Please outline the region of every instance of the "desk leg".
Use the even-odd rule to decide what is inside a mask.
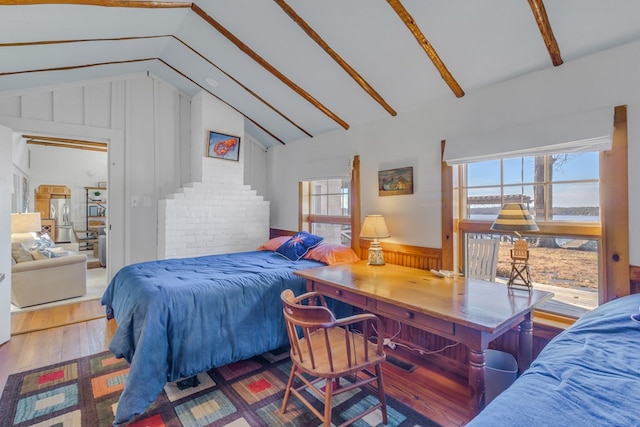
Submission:
[[[525,319],[519,324],[519,337],[518,360],[518,367],[520,374],[530,366],[532,359],[533,331],[532,312],[530,312],[525,315]]]
[[[474,349],[469,349],[469,365],[468,380],[470,392],[470,416],[473,417],[479,413],[485,406],[485,353],[483,349],[478,350]]]

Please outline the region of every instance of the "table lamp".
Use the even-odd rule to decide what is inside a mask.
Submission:
[[[11,234],[24,233],[38,232],[42,230],[41,220],[41,216],[39,212],[33,213],[11,213]]]
[[[500,211],[498,216],[492,225],[490,229],[497,231],[507,231],[515,233],[518,237],[511,251],[512,267],[508,283],[509,287],[514,286],[516,278],[520,278],[526,287],[530,290],[531,286],[530,268],[528,263],[529,255],[528,243],[522,237],[520,232],[535,231],[539,229],[527,208],[521,203],[505,203]]]
[[[383,252],[378,240],[378,239],[390,237],[383,215],[366,215],[360,234],[360,238],[367,239],[373,239],[370,245],[368,253],[368,265],[383,265],[385,264]]]

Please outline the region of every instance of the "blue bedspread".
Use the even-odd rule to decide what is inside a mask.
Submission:
[[[512,386],[496,398],[474,419],[469,423],[467,427],[490,426],[555,426],[630,426],[640,424],[640,325],[631,320],[630,316],[639,312],[640,293],[614,300],[583,316],[572,326],[553,339],[543,350],[539,356]]]
[[[124,267],[114,276],[101,301],[114,316],[118,326],[109,348],[118,357],[124,357],[131,365],[124,390],[120,398],[114,424],[125,423],[137,414],[142,413],[161,391],[166,382],[188,377],[215,367],[250,357],[289,344],[283,318],[280,294],[286,287],[299,294],[305,291],[305,281],[291,273],[296,270],[317,267],[325,264],[310,260],[290,261],[269,251],[261,251],[146,262]]]

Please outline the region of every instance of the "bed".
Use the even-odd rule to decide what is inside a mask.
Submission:
[[[114,424],[118,425],[130,421],[135,415],[143,412],[162,390],[165,383],[192,376],[212,368],[248,358],[289,344],[281,310],[280,293],[287,288],[298,294],[305,290],[305,281],[294,275],[292,271],[326,265],[325,262],[302,258],[293,262],[268,249],[249,252],[153,261],[126,266],[115,275],[106,290],[101,301],[106,307],[108,317],[116,318],[117,327],[109,347],[116,357],[124,357],[131,365],[124,389],[118,403]]]
[[[530,367],[517,379],[513,385],[497,397],[476,417],[469,423],[467,427],[492,426],[622,426],[637,425],[640,421],[640,323],[630,317],[640,318],[640,294],[635,294],[608,302],[582,317],[572,326],[553,339],[543,350]]]

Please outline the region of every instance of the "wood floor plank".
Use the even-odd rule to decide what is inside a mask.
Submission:
[[[90,302],[80,302],[88,306],[69,307],[65,310],[21,313],[15,323],[24,326],[42,325],[42,318],[50,317],[50,326],[57,322],[65,325],[57,327],[14,335],[9,342],[0,345],[0,387],[3,389],[10,374],[16,373],[97,353],[108,349],[108,344],[115,331],[116,326],[113,320],[108,321],[103,317],[81,321],[76,321],[82,317],[94,312],[98,306],[104,315],[104,308]],[[468,391],[466,379],[446,372],[440,367],[428,362],[429,358],[392,351],[387,351],[396,358],[416,364],[417,368],[409,373],[390,363],[383,363],[383,372],[386,394],[396,398],[444,427],[462,426],[468,422]]]

